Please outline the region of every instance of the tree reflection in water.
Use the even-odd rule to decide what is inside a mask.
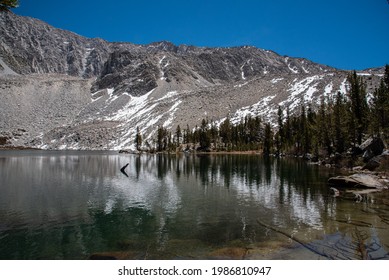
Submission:
[[[297,159],[282,159],[266,158],[256,155],[132,155],[96,152],[42,152],[0,153],[0,183],[2,195],[0,199],[0,250],[2,259],[82,259],[86,258],[177,259],[241,258],[250,259],[309,259],[326,258],[335,259],[388,258],[387,252],[389,241],[388,229],[389,211],[387,194],[373,194],[363,203],[333,198],[328,193],[327,180],[334,171],[310,165]],[[125,171],[128,177],[124,176],[119,169],[129,163]]]

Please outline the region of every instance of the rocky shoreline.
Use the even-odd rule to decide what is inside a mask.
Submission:
[[[32,147],[20,146],[0,146],[0,150],[40,150],[42,149]]]
[[[340,197],[348,199],[353,199],[357,202],[361,202],[367,199],[367,195],[371,193],[386,191],[389,189],[389,153],[383,140],[377,137],[369,137],[366,141],[356,148],[352,157],[353,161],[345,166],[340,166],[341,169],[346,171],[348,175],[337,176],[329,178],[328,183],[330,189],[330,193],[335,197]],[[353,167],[354,162],[358,162],[362,164]]]

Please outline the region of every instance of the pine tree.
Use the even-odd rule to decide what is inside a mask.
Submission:
[[[329,117],[328,116],[330,105],[326,104],[326,102],[323,97],[321,101],[317,117],[317,134],[319,147],[325,149],[329,156],[332,152],[332,145],[330,133],[331,133],[331,122],[328,122]]]
[[[167,147],[169,151],[171,151],[175,149],[174,144],[174,140],[172,134],[172,132],[170,131],[168,132],[167,143]]]
[[[386,98],[385,99],[385,104],[384,108],[385,116],[385,120],[383,125],[383,129],[384,135],[386,139],[389,137],[389,65],[386,65],[385,68],[385,73],[383,79],[384,83],[384,87],[383,90]]]
[[[387,118],[386,113],[387,113],[386,108],[388,103],[386,94],[386,90],[384,82],[384,80],[382,79],[378,88],[376,88],[373,94],[371,102],[371,107],[373,119],[372,126],[372,130],[373,134],[378,135],[382,132],[383,128],[386,127]]]
[[[136,148],[139,152],[140,151],[142,143],[142,138],[141,133],[139,127],[137,127],[137,129],[135,130],[137,130],[135,138],[135,142]]]
[[[249,117],[248,117],[247,121],[246,130],[246,134],[247,140],[249,145],[248,145],[250,150],[257,149],[258,149],[258,145],[260,141],[261,121],[260,117],[256,116],[255,118]]]
[[[210,136],[210,140],[213,144],[216,149],[217,146],[219,132],[217,127],[215,123],[216,122],[211,121]]]
[[[306,106],[302,105],[301,120],[301,124],[302,140],[302,152],[305,154],[309,153],[311,151],[312,143],[312,136],[310,128],[310,124],[309,122],[308,115],[306,112],[305,107]]]
[[[279,105],[277,114],[278,118],[278,132],[277,141],[278,143],[277,152],[280,153],[282,152],[284,143],[284,131],[283,116],[283,112],[281,106],[280,107]]]
[[[159,126],[157,130],[157,151],[161,152],[162,151],[166,150],[168,143],[168,130],[161,126]]]
[[[312,105],[309,105],[307,113],[307,136],[306,134],[307,140],[304,142],[308,143],[307,148],[307,153],[314,153],[315,156],[318,156],[319,150],[319,142],[317,132],[317,115],[315,111],[313,110]]]
[[[383,133],[386,139],[389,135],[389,66],[386,64],[384,77],[381,79],[379,87],[374,90],[371,101],[371,105],[372,125],[371,124],[372,133],[376,135]]]
[[[0,0],[0,12],[3,11],[7,11],[12,8],[15,8],[19,6],[19,1],[17,0]]]
[[[200,149],[208,149],[210,146],[210,137],[208,127],[208,121],[204,119],[203,118],[200,129],[199,138]]]
[[[366,126],[368,114],[368,108],[366,98],[366,87],[361,77],[357,77],[356,70],[350,75],[348,77],[348,82],[350,83],[350,87],[349,96],[351,104],[351,112],[353,120],[352,120],[351,124],[354,131],[354,135],[352,135],[353,141],[355,145],[355,141],[356,142],[361,145],[363,134],[366,130]]]
[[[263,153],[265,156],[269,156],[271,154],[273,143],[273,134],[272,132],[270,123],[266,123],[265,128],[264,138],[263,145]]]
[[[344,152],[346,147],[345,138],[344,136],[346,132],[345,122],[344,120],[344,116],[347,116],[346,103],[343,96],[341,92],[338,92],[336,98],[335,104],[333,109],[334,123],[335,148],[336,152],[340,153]]]
[[[181,125],[177,125],[177,126],[175,134],[177,148],[180,144],[180,140],[182,136],[182,134],[180,126]]]
[[[289,148],[293,142],[292,138],[291,123],[290,111],[289,106],[286,109],[286,118],[284,128],[284,148],[287,147]]]
[[[183,143],[186,144],[190,144],[188,143],[192,142],[193,134],[192,136],[192,131],[190,129],[188,123],[186,129],[184,129],[183,138]]]
[[[299,154],[306,153],[306,144],[309,144],[304,142],[306,142],[307,132],[307,123],[305,109],[305,105],[303,104],[302,103],[300,116],[298,119],[298,130],[296,134],[297,138],[297,142],[298,152]]]
[[[232,130],[231,123],[229,117],[227,117],[221,124],[219,130],[219,134],[223,143],[224,143],[225,148],[228,148],[232,141]]]
[[[385,85],[387,90],[389,90],[389,66],[388,63],[385,67],[385,73],[383,78],[384,82]]]

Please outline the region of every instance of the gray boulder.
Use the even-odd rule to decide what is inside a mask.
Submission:
[[[381,138],[377,137],[370,137],[370,138],[360,145],[358,150],[359,154],[363,154],[362,156],[365,162],[367,162],[371,159],[376,156],[381,155],[385,148],[385,144],[383,140]]]
[[[381,165],[384,161],[389,160],[389,151],[385,151],[380,155],[376,156],[372,158],[367,162],[363,168],[363,170],[367,170],[372,171],[376,170],[377,168],[381,166]]]
[[[369,174],[352,174],[354,175],[346,176],[339,176],[333,177],[328,180],[328,183],[332,186],[338,189],[346,188],[355,189],[377,189],[382,190],[387,188],[377,177]]]

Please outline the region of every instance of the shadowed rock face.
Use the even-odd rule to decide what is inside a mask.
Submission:
[[[315,63],[305,59],[280,56],[274,52],[246,46],[230,48],[207,48],[182,45],[178,46],[165,41],[144,45],[136,45],[129,43],[112,43],[99,39],[89,39],[68,31],[57,29],[39,20],[16,15],[11,12],[2,12],[0,16],[0,107],[2,114],[0,121],[0,135],[6,136],[11,143],[49,148],[100,149],[120,149],[132,146],[137,125],[146,139],[150,139],[159,124],[173,130],[178,125],[185,128],[187,124],[192,128],[200,123],[203,118],[218,121],[229,115],[233,122],[237,122],[246,115],[258,115],[266,121],[274,121],[279,104],[292,112],[299,110],[301,102],[315,104],[324,97],[330,97],[339,91],[346,93],[346,79],[348,72]],[[368,90],[373,89],[379,80],[382,69],[371,69],[366,75]],[[14,133],[20,128],[24,133]]]
[[[100,39],[88,39],[68,31],[57,29],[39,20],[31,18],[18,16],[10,12],[2,12],[0,15],[0,31],[1,35],[0,44],[0,53],[6,64],[16,72],[20,74],[43,73],[53,73],[84,77],[86,78],[96,76],[101,72],[102,66],[109,52],[109,43]]]

